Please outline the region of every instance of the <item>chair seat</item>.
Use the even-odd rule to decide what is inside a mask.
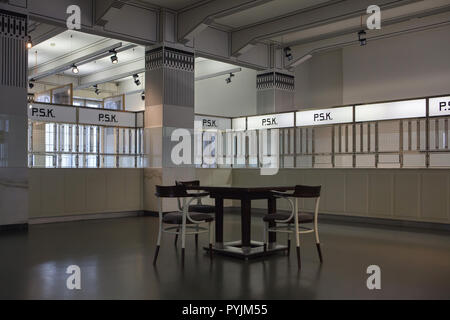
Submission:
[[[288,219],[291,215],[291,213],[289,212],[277,212],[273,214],[264,215],[263,220],[266,222],[273,222],[276,220],[284,220]],[[313,214],[307,213],[303,213],[299,212],[298,215],[299,223],[310,223],[314,221],[314,217]],[[293,218],[287,223],[294,223],[294,218]]]
[[[182,212],[172,212],[165,214],[163,217],[163,222],[167,224],[182,224]],[[207,214],[194,212],[190,212],[189,215],[191,219],[199,222],[210,222],[214,221],[214,217],[211,217],[213,216]],[[192,224],[192,222],[188,219],[186,219],[186,224]]]
[[[188,212],[208,213],[215,213],[215,206],[211,205],[207,205],[202,204],[198,205],[190,205],[188,210],[190,211]]]

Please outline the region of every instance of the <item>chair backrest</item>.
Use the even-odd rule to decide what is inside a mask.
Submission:
[[[172,198],[187,197],[186,187],[184,185],[168,186],[160,186],[156,185],[156,191],[155,195],[158,197],[163,198]]]
[[[293,195],[294,197],[303,198],[319,198],[320,196],[321,190],[321,186],[311,186],[297,185],[296,187],[295,185],[295,190]]]
[[[189,187],[189,186],[193,186],[195,187],[200,186],[200,182],[199,180],[195,180],[193,181],[176,181],[176,185],[183,185]]]

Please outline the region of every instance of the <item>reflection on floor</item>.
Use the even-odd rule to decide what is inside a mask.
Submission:
[[[192,236],[187,242],[186,263],[182,269],[180,250],[174,247],[172,235],[164,235],[157,268],[153,268],[152,261],[156,239],[157,219],[152,217],[140,217],[31,226],[28,233],[0,233],[0,299],[248,299],[450,299],[450,235],[443,233],[381,228],[377,227],[322,223],[320,230],[325,263],[320,267],[312,235],[304,235],[302,250],[303,269],[299,272],[296,267],[295,250],[291,250],[291,258],[281,254],[267,259],[244,262],[216,255],[213,264],[200,247],[197,251]],[[366,268],[373,264],[381,266],[382,290],[368,290],[366,286]],[[66,267],[74,264],[81,267],[81,290],[70,291],[66,287]],[[227,241],[239,238],[240,220],[238,215],[228,214],[225,219]],[[262,239],[260,218],[254,216],[253,239]],[[201,235],[200,244],[207,244],[207,235]],[[278,241],[285,242],[285,238],[281,236]]]

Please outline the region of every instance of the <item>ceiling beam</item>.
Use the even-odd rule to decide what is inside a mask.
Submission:
[[[365,14],[368,6],[376,4],[383,10],[400,6],[424,0],[347,0],[345,1],[331,1],[312,8],[308,8],[286,16],[273,19],[266,22],[257,24],[232,32],[232,38],[231,51],[233,56],[238,55],[241,50],[251,43],[293,32],[319,26],[354,17],[359,17]]]
[[[29,25],[28,30],[33,42],[33,46],[35,46],[51,38],[56,36],[61,33],[68,30],[62,27],[45,24],[37,22],[34,22]]]
[[[440,14],[421,18],[409,20],[399,23],[386,26],[380,30],[374,31],[369,30],[366,37],[369,44],[374,41],[395,37],[414,32],[418,32],[448,26],[450,26],[450,12],[445,12]],[[296,61],[308,56],[321,52],[351,46],[359,45],[357,38],[355,33],[347,33],[347,34],[325,39],[294,46],[291,47],[293,57],[295,57],[291,64],[286,65],[286,68],[290,68]]]
[[[384,10],[382,13],[382,28],[416,18],[421,18],[450,11],[450,5],[448,0],[429,0],[425,2],[418,2],[399,8],[388,10]],[[313,42],[321,40],[351,33],[355,33],[361,30],[360,21],[359,17],[357,17],[341,21],[327,26],[329,30],[324,30],[324,26],[306,30],[307,34],[303,34],[303,31],[287,35],[283,39],[283,47],[288,47],[310,42]],[[401,8],[402,14],[399,16],[398,12]]]
[[[192,6],[178,13],[177,22],[178,42],[185,43],[191,40],[196,35],[208,27],[213,21],[216,18],[227,16],[240,11],[250,8],[255,7],[273,0],[214,0],[204,3],[200,3],[196,6]]]
[[[126,3],[131,0],[94,0],[95,16],[95,25],[104,26],[112,19],[113,19],[119,15],[121,10]]]
[[[109,52],[112,50],[116,50],[122,46],[122,42],[116,42],[107,46],[99,47],[95,46],[85,50],[82,50],[74,54],[68,55],[61,59],[32,68],[29,72],[28,79],[37,80],[51,75],[60,73],[71,68],[74,64],[78,66],[99,59],[97,58]],[[111,41],[106,41],[106,43],[111,43]]]

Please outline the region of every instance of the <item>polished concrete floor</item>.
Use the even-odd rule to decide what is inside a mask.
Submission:
[[[7,299],[450,299],[450,234],[442,233],[353,225],[321,223],[321,235],[324,265],[319,264],[312,234],[304,236],[302,251],[303,269],[299,272],[296,266],[295,249],[289,258],[282,254],[266,259],[259,259],[246,262],[216,255],[213,264],[201,249],[196,250],[193,238],[188,239],[185,264],[182,268],[180,250],[174,247],[172,234],[164,236],[157,268],[152,265],[157,229],[157,218],[148,217],[62,223],[31,226],[28,232],[0,232],[0,299]],[[74,264],[81,268],[81,290],[70,291],[66,287],[66,267]],[[366,286],[366,267],[374,264],[381,267],[381,290],[368,290]],[[229,214],[225,217],[226,240],[234,240],[239,237],[240,225],[239,215]],[[252,233],[255,240],[261,239],[261,219],[255,216]],[[207,244],[207,235],[201,235],[200,244]],[[283,242],[285,238],[280,236],[279,241]]]

